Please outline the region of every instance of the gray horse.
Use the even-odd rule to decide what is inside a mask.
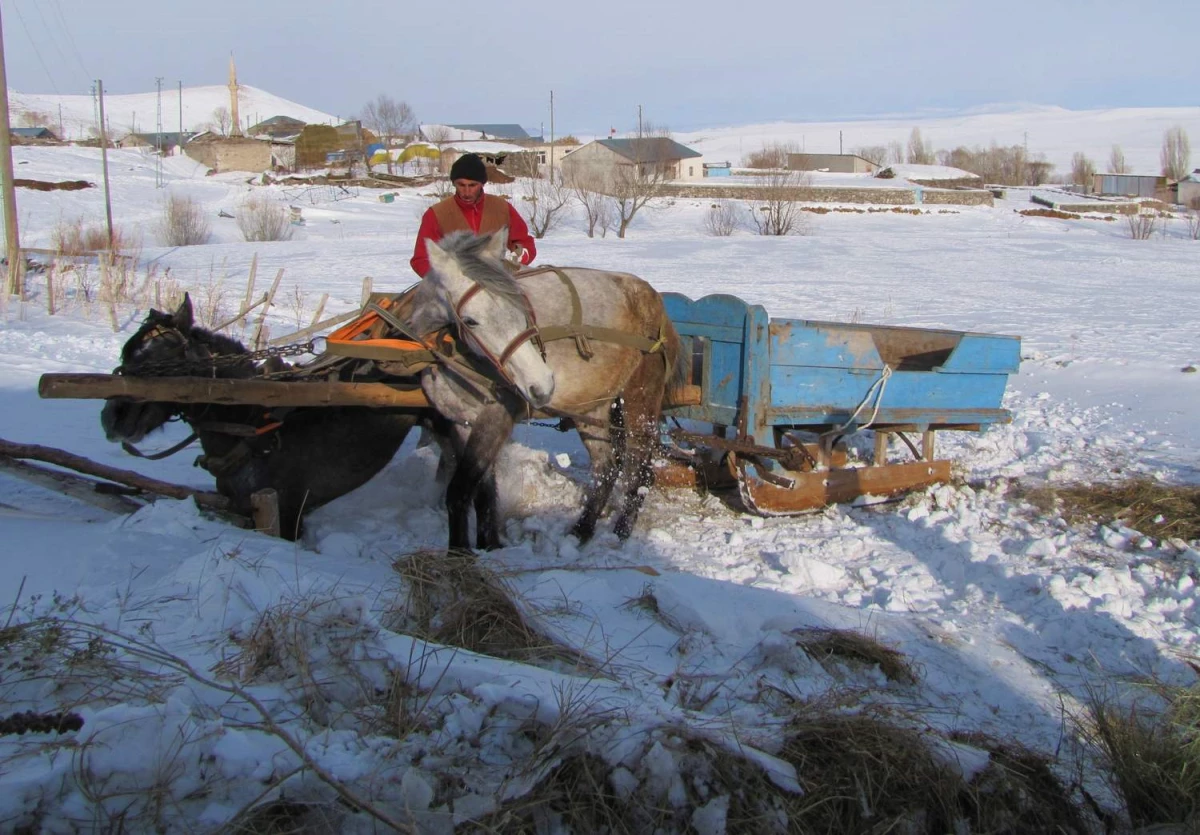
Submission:
[[[500,526],[494,506],[494,462],[517,421],[540,413],[571,418],[590,457],[592,478],[582,513],[571,532],[583,543],[590,539],[619,477],[625,489],[614,531],[624,540],[631,533],[653,475],[651,456],[657,444],[663,398],[680,356],[680,342],[656,290],[634,275],[579,268],[545,269],[513,274],[502,263],[505,235],[503,230],[488,237],[457,232],[428,247],[432,268],[416,291],[409,321],[414,332],[425,337],[443,329],[453,331],[474,367],[442,361],[422,374],[422,387],[433,408],[451,424],[446,452],[451,470],[446,496],[450,548],[469,548],[469,510],[476,506],[477,547],[491,548],[500,546]]]

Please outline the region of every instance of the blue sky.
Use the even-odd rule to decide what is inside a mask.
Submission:
[[[479,2],[339,4],[306,0],[216,0],[185,4],[174,0],[0,0],[9,87],[25,93],[87,93],[96,77],[113,93],[152,92],[158,76],[167,87],[224,83],[230,51],[235,55],[241,82],[345,118],[382,92],[409,103],[425,122],[512,122],[549,131],[550,91],[554,91],[555,132],[591,134],[636,127],[639,104],[647,119],[677,131],[772,120],[804,121],[900,113],[953,112],[1002,102],[1048,104],[1071,108],[1196,105],[1200,60],[1193,33],[1200,30],[1200,3],[1166,0],[1145,3],[1105,0],[1012,0],[1002,3],[932,0],[845,3],[760,1],[752,4],[615,0],[598,3]]]

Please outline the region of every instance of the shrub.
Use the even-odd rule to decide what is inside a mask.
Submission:
[[[293,232],[288,211],[283,206],[264,197],[251,196],[242,203],[237,213],[236,222],[246,241],[285,241],[291,239]]]
[[[170,193],[164,204],[163,214],[158,223],[157,234],[164,246],[186,246],[207,244],[211,237],[211,227],[199,202],[190,197]]]
[[[93,225],[85,227],[81,218],[70,221],[61,220],[51,233],[52,248],[61,256],[75,256],[109,249],[108,235],[104,225]],[[131,235],[118,226],[113,226],[112,251],[117,253],[128,252],[140,248]]]
[[[735,203],[731,200],[719,200],[715,203],[711,204],[708,213],[706,214],[704,228],[709,235],[722,237],[731,235],[738,226]]]
[[[788,165],[788,155],[792,153],[801,153],[800,147],[795,142],[785,143],[776,142],[763,145],[761,149],[752,152],[743,159],[743,166],[748,168],[763,169],[786,169]]]
[[[1131,238],[1135,240],[1146,240],[1150,238],[1155,228],[1157,220],[1156,216],[1152,214],[1143,212],[1127,216],[1128,225]]]

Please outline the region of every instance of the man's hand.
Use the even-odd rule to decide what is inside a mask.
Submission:
[[[518,243],[514,243],[509,252],[509,258],[515,262],[522,265],[527,265],[530,261],[527,250]]]

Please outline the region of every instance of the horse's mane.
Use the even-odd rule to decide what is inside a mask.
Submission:
[[[450,233],[438,243],[441,249],[454,258],[465,276],[480,285],[485,291],[511,300],[516,304],[523,305],[521,288],[512,274],[496,259],[485,254],[485,248],[490,240],[488,236],[477,236],[465,231]],[[449,323],[452,317],[449,310],[434,300],[430,291],[421,292],[429,285],[423,281],[418,291],[411,322],[418,331],[428,332]]]
[[[230,337],[194,325],[183,334],[189,341],[204,345],[213,354],[244,354],[248,352],[243,343]],[[161,326],[174,327],[174,316],[152,309],[140,327],[122,348],[121,361],[123,365],[129,364],[133,358],[136,351],[143,346],[146,336],[156,328]]]

